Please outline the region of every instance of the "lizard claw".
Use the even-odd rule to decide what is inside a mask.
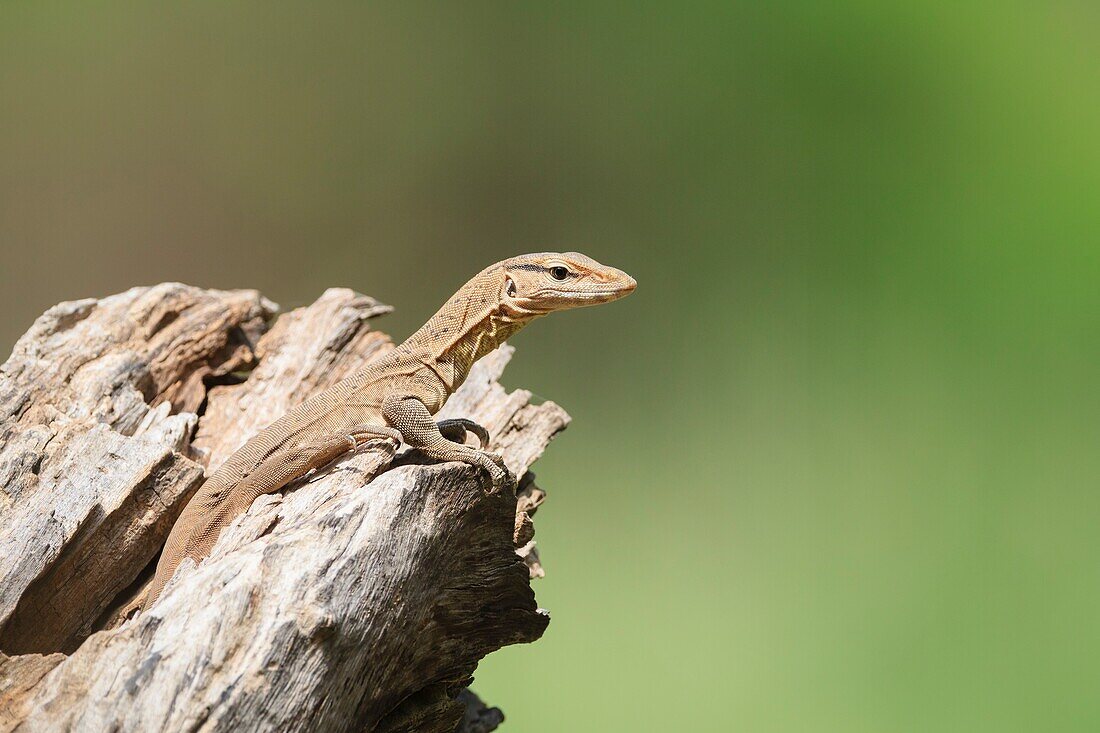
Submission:
[[[489,474],[492,484],[491,493],[497,493],[507,487],[515,484],[515,478],[500,455],[485,451],[477,451],[478,461],[477,465]]]
[[[374,425],[360,425],[350,429],[346,436],[352,451],[367,444],[378,442],[392,442],[396,448],[400,448],[402,435],[393,427]]]
[[[455,418],[440,421],[436,424],[441,433],[446,439],[464,445],[466,433],[471,433],[478,437],[481,450],[487,448],[490,438],[488,431],[482,426],[472,420],[461,418]]]
[[[490,441],[490,437],[488,432],[484,427],[477,423],[469,420],[464,426],[468,432],[472,433],[478,437],[480,446],[483,450],[487,448]]]
[[[371,439],[360,445],[360,447],[368,448],[372,447],[387,448],[390,452],[395,453],[400,449],[401,442],[391,437],[380,437]]]

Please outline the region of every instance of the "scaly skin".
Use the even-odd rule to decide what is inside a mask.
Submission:
[[[209,554],[223,528],[248,508],[258,496],[279,490],[292,481],[373,439],[403,441],[436,460],[466,462],[490,473],[495,491],[514,482],[500,456],[463,444],[466,430],[478,435],[483,449],[489,438],[484,429],[469,420],[434,421],[432,417],[466,379],[473,364],[534,319],[555,311],[608,302],[628,295],[637,285],[629,275],[577,253],[541,253],[514,257],[491,266],[473,277],[420,329],[386,356],[298,405],[249,440],[203,483],[171,530],[151,585],[140,605],[147,607],[156,600],[184,557],[198,561]]]

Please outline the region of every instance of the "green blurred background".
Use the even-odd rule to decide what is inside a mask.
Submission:
[[[469,275],[502,256],[544,249],[578,249],[635,274],[639,291],[621,304],[548,318],[520,335],[507,381],[562,403],[576,419],[536,468],[551,499],[537,519],[547,576],[535,589],[554,620],[540,643],[502,650],[481,664],[474,689],[507,712],[506,731],[1092,731],[1100,727],[1099,400],[1094,380],[1100,353],[1100,6],[1092,3],[586,3],[223,4],[4,3],[0,10],[0,341],[5,349],[52,303],[170,279],[217,287],[256,287],[287,308],[312,301],[326,286],[348,285],[399,307],[381,326],[401,339]]]

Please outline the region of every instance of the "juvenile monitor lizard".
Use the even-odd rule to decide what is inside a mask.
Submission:
[[[500,457],[484,450],[490,438],[484,428],[467,419],[433,421],[433,416],[467,377],[472,365],[532,320],[555,311],[609,302],[630,294],[637,284],[628,274],[577,253],[539,253],[514,257],[490,266],[473,277],[416,332],[389,353],[340,382],[310,397],[251,438],[203,483],[172,528],[147,593],[130,607],[151,606],[185,557],[197,562],[209,554],[223,528],[247,509],[257,497],[274,491],[372,440],[402,441],[436,460],[465,462],[489,472],[495,491],[514,481]],[[478,437],[482,451],[463,444],[467,430]]]

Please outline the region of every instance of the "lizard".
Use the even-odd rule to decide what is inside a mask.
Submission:
[[[378,440],[405,443],[435,460],[465,462],[489,473],[493,492],[515,481],[499,455],[486,451],[490,437],[484,428],[465,418],[434,421],[433,416],[466,379],[473,364],[533,320],[556,311],[605,303],[624,297],[636,289],[635,279],[580,253],[533,253],[507,259],[485,268],[466,283],[425,324],[400,345],[339,382],[311,396],[250,438],[202,483],[171,528],[148,590],[130,605],[125,614],[153,605],[185,557],[198,562],[209,554],[221,532],[259,496],[272,493],[313,471]],[[467,432],[478,437],[480,449],[465,444]]]

